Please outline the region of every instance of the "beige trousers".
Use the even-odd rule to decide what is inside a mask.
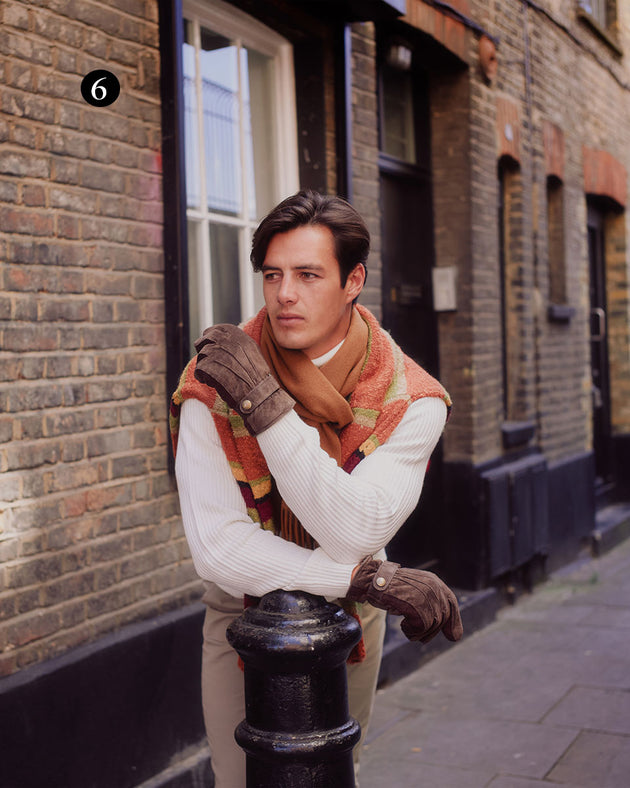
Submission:
[[[245,717],[243,674],[238,665],[237,656],[226,640],[226,629],[233,619],[242,613],[242,601],[227,594],[214,585],[207,584],[204,599],[207,607],[203,631],[202,680],[202,699],[205,725],[210,748],[216,788],[246,788],[245,755],[234,739],[234,729]],[[350,713],[361,725],[361,739],[354,750],[355,771],[358,775],[359,755],[371,716],[385,632],[386,613],[365,603],[362,607],[361,617],[367,656],[362,663],[348,666],[348,692]]]

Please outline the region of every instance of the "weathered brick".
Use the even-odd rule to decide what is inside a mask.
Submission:
[[[3,23],[8,27],[13,27],[24,30],[28,30],[29,26],[29,20],[28,9],[18,4],[10,4],[6,3],[3,12]]]
[[[59,577],[62,573],[62,557],[59,555],[51,554],[44,556],[29,560],[14,566],[7,566],[8,587],[13,588],[20,588],[45,583],[54,578]]]
[[[81,183],[85,188],[98,191],[117,192],[123,192],[125,181],[125,173],[110,167],[105,167],[85,164],[83,168]]]
[[[39,303],[39,299],[35,298],[22,297],[18,297],[12,300],[12,306],[11,317],[14,322],[33,322],[37,321],[37,312]],[[35,360],[30,360],[24,359],[22,363],[23,367],[29,361],[33,362]],[[25,374],[25,377],[30,377],[29,375]]]
[[[34,440],[42,438],[46,435],[44,424],[45,422],[44,416],[41,412],[34,415],[23,417],[16,421],[16,432],[20,440]]]
[[[31,152],[15,151],[8,149],[0,150],[0,172],[10,175],[22,177],[27,177],[47,179],[50,174],[50,161],[47,157],[35,155]]]
[[[76,133],[67,129],[62,130],[52,129],[46,129],[42,136],[42,148],[49,151],[53,154],[68,156],[74,159],[85,159],[89,158],[90,141],[87,135]]]
[[[87,440],[88,456],[91,457],[106,455],[127,451],[131,446],[131,442],[129,430],[103,430],[96,434],[89,436]]]
[[[61,456],[61,447],[59,443],[55,441],[42,441],[35,443],[27,443],[19,442],[9,446],[6,451],[7,461],[7,470],[12,470],[32,468],[48,464],[54,464],[58,462]]]
[[[13,439],[13,428],[14,423],[13,419],[7,418],[0,418],[0,443],[4,443]]]
[[[71,22],[66,18],[56,16],[44,9],[39,8],[37,13],[33,14],[33,28],[34,32],[50,40],[71,46],[75,48],[80,48],[82,41],[82,30],[80,26]]]
[[[22,198],[25,205],[30,206],[44,206],[46,203],[46,191],[43,186],[33,185],[24,185],[22,193]]]
[[[2,98],[2,109],[8,114],[27,118],[47,124],[53,124],[55,119],[55,104],[53,100],[49,98],[40,97],[7,88],[3,91]]]
[[[96,374],[108,376],[115,375],[119,372],[119,361],[118,356],[108,355],[101,355],[95,360],[97,361]]]
[[[24,325],[17,327],[9,327],[4,330],[3,343],[5,350],[14,352],[19,351],[36,351],[55,350],[57,346],[57,337],[55,331],[46,326],[32,325]]]
[[[123,477],[134,476],[140,476],[146,473],[148,467],[146,455],[143,453],[138,455],[133,455],[112,459],[111,463],[112,473],[112,479]]]
[[[95,213],[98,207],[98,195],[89,189],[65,188],[56,188],[52,187],[49,192],[50,207],[57,208],[80,213],[86,213],[90,214]]]
[[[69,50],[58,48],[56,54],[55,67],[57,71],[67,73],[80,73],[79,59],[76,51]],[[73,128],[78,128],[78,126],[73,126]]]
[[[119,507],[127,505],[132,501],[132,491],[127,483],[118,483],[92,489],[88,493],[88,510],[98,512],[113,507]]]
[[[7,629],[7,636],[10,646],[14,647],[18,647],[39,639],[51,634],[59,629],[60,623],[59,613],[55,611],[44,612],[43,610],[28,614],[17,619],[15,623],[10,625]]]
[[[81,236],[80,222],[77,218],[68,216],[57,216],[56,221],[56,231],[57,237],[65,239],[78,240]]]
[[[38,312],[39,320],[49,323],[61,321],[80,322],[86,321],[89,317],[89,302],[82,299],[48,299],[40,303]]]
[[[17,473],[9,473],[5,472],[0,475],[0,500],[4,501],[8,503],[19,500],[22,494],[22,483],[21,474]]]
[[[16,183],[6,181],[2,181],[0,184],[0,201],[5,202],[18,202],[18,187]]]
[[[94,590],[94,571],[88,571],[74,574],[68,577],[64,577],[59,580],[48,583],[42,590],[42,604],[45,606],[51,606],[67,600],[71,600],[77,597],[86,595]]]
[[[40,607],[41,597],[39,588],[34,588],[19,592],[16,596],[15,602],[16,614],[19,615],[27,613]]]
[[[52,216],[46,215],[38,211],[17,210],[10,208],[0,208],[0,224],[3,228],[5,232],[16,233],[22,233],[31,235],[48,236],[52,234],[54,226],[54,221]]]
[[[48,383],[40,386],[35,385],[29,386],[23,386],[20,391],[11,390],[8,392],[6,408],[8,412],[16,413],[22,411],[59,407],[63,401],[63,391],[58,387]]]

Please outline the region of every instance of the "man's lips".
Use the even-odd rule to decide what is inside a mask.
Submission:
[[[302,321],[304,319],[301,315],[285,314],[277,315],[276,314],[275,319],[282,324],[288,325]]]

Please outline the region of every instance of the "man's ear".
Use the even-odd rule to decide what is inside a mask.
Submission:
[[[362,263],[358,263],[352,270],[347,277],[345,289],[350,301],[354,301],[359,295],[364,285],[366,278],[366,271],[365,267]]]

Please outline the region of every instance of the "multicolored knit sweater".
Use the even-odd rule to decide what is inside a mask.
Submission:
[[[439,382],[403,353],[388,333],[383,330],[374,317],[365,307],[357,306],[360,315],[368,327],[368,344],[365,362],[357,385],[350,399],[354,420],[340,432],[342,456],[341,465],[348,474],[367,456],[385,442],[400,422],[410,404],[423,397],[437,397],[443,399],[450,411],[451,403],[449,395]],[[230,408],[215,390],[197,381],[194,375],[197,358],[193,358],[182,373],[177,390],[173,393],[170,409],[170,426],[174,453],[176,452],[181,406],[186,399],[195,398],[204,403],[210,410],[229,464],[244,500],[249,517],[264,528],[279,533],[279,527],[274,521],[272,497],[272,479],[264,457],[255,437],[248,432],[239,414]],[[266,312],[264,308],[244,326],[244,331],[259,343]]]

